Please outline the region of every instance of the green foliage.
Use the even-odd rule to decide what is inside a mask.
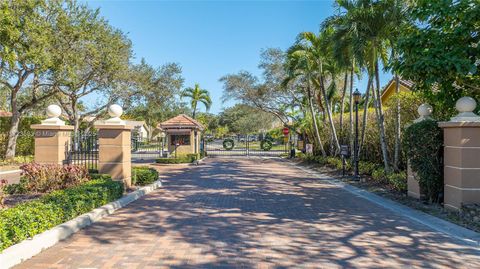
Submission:
[[[425,193],[426,198],[431,202],[440,202],[440,194],[443,190],[443,166],[442,162],[443,156],[443,134],[436,121],[430,120],[425,120],[414,124],[413,124],[405,130],[403,140],[403,146],[412,169],[417,175],[422,193]]]
[[[192,160],[192,157],[183,156],[179,156],[176,158],[158,158],[156,159],[156,163],[165,164],[174,164],[187,163],[191,163],[195,160]]]
[[[123,183],[109,179],[95,179],[78,186],[62,190],[55,191],[37,200],[23,203],[11,208],[5,209],[0,211],[0,251],[10,246],[54,227],[71,219],[119,198],[123,195]]]
[[[24,117],[20,120],[19,127],[19,133],[16,145],[16,156],[28,156],[34,154],[34,131],[29,127],[33,124],[38,124],[42,121],[40,117]],[[0,117],[0,158],[3,158],[5,155],[7,144],[8,134],[11,124],[11,117]]]
[[[386,179],[390,186],[399,191],[406,192],[408,187],[407,184],[407,176],[405,172],[400,172],[398,173],[391,173],[386,176]]]
[[[255,133],[260,131],[260,130],[268,128],[274,120],[273,116],[252,106],[241,104],[237,104],[234,106],[226,109],[220,113],[219,118],[219,125],[227,127],[229,132],[233,133],[242,134]]]
[[[478,91],[480,80],[478,55],[480,54],[480,35],[478,35],[480,11],[480,5],[478,0],[445,0],[441,1],[417,0],[409,8],[408,13],[412,22],[401,28],[398,49],[400,56],[395,63],[395,67],[404,78],[410,79],[416,82],[416,89],[424,92],[430,104],[434,106],[434,111],[439,115],[435,118],[445,119],[455,113],[454,108],[455,101],[463,95],[468,95],[478,99],[480,95]]]
[[[151,184],[157,180],[159,176],[158,171],[152,168],[144,166],[140,167],[132,167],[132,184],[135,185],[140,186],[144,186],[150,184]]]
[[[208,90],[202,89],[201,89],[199,84],[198,83],[192,88],[190,87],[185,89],[180,95],[183,99],[183,97],[187,97],[191,99],[191,107],[193,111],[192,116],[195,120],[196,115],[198,102],[199,102],[203,103],[206,108],[207,112],[209,110],[212,104],[212,102]]]
[[[265,151],[268,151],[272,149],[273,145],[272,141],[269,139],[266,139],[262,140],[260,144],[260,148]]]

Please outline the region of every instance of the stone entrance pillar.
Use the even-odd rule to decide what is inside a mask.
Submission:
[[[111,105],[108,110],[109,113],[112,118],[103,122],[94,124],[98,131],[99,155],[98,165],[99,163],[99,172],[103,174],[110,174],[113,180],[123,181],[126,187],[131,187],[131,132],[133,127],[126,125],[124,121],[119,118],[123,112],[122,108],[117,105]]]
[[[459,211],[464,204],[480,203],[480,118],[472,112],[476,107],[476,103],[474,99],[469,97],[462,97],[457,102],[456,107],[460,114],[449,121],[438,123],[444,132],[444,205],[446,209]]]
[[[64,124],[66,123],[58,118],[61,114],[61,108],[56,105],[49,105],[46,111],[49,118],[45,120],[40,124],[31,125],[31,127],[35,132],[35,145],[34,162],[41,164],[55,164],[64,165],[67,157],[67,149],[71,139],[71,131],[75,128]]]

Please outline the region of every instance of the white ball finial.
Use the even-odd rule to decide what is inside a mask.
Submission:
[[[472,112],[476,109],[477,105],[476,100],[471,97],[463,97],[458,100],[457,101],[455,106],[457,111],[459,112],[459,114],[451,119],[452,122],[478,122],[480,121],[480,117],[474,113]]]
[[[118,118],[123,114],[123,110],[122,107],[116,104],[113,104],[109,106],[108,110],[108,114],[113,118]]]
[[[418,119],[414,120],[415,123],[420,122],[424,120],[429,119],[431,114],[432,114],[433,110],[432,106],[428,104],[424,103],[418,107],[417,111],[420,117]]]
[[[116,125],[124,125],[125,123],[124,121],[120,119],[120,117],[123,113],[123,111],[122,107],[116,104],[113,104],[109,106],[108,110],[108,114],[109,114],[111,118],[105,121],[106,123]]]
[[[48,117],[48,119],[42,121],[42,125],[54,125],[58,126],[65,125],[65,122],[59,119],[60,114],[61,116],[62,110],[58,105],[52,104],[53,105],[49,105],[46,109],[46,113]]]
[[[62,110],[61,110],[60,106],[53,104],[51,105],[49,105],[46,109],[46,113],[49,118],[58,118],[61,114]]]
[[[475,109],[477,105],[476,101],[471,97],[463,97],[459,99],[458,99],[456,103],[456,110],[461,113],[468,112],[473,112]]]
[[[433,110],[432,106],[428,104],[425,103],[425,104],[420,105],[417,110],[417,111],[421,118],[422,117],[424,118],[430,116],[432,114]]]

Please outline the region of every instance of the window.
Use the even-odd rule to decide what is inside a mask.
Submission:
[[[177,145],[175,144],[182,145],[190,145],[190,135],[171,135],[171,145]]]

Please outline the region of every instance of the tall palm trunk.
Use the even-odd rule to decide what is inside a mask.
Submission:
[[[310,85],[310,82],[308,82],[307,91],[308,99],[308,103],[314,127],[315,137],[317,141],[319,147],[322,153],[322,156],[326,157],[326,152],[325,152],[318,128],[318,126],[316,116],[314,110],[312,96]]]
[[[350,89],[349,94],[350,92],[349,100],[350,104],[349,105],[350,127],[349,139],[350,141],[350,149],[353,149],[354,147],[354,131],[353,112],[353,85],[354,67],[354,63],[352,60],[352,66],[350,72]],[[352,160],[353,162],[353,157]]]
[[[328,97],[326,93],[326,91],[324,83],[323,70],[322,63],[320,63],[320,86],[324,100],[327,114],[332,134],[333,141],[336,147],[336,151],[334,155],[335,155],[340,152],[340,147],[337,135],[335,126],[333,120],[331,109]]]
[[[364,144],[366,135],[366,129],[368,122],[368,110],[370,99],[370,90],[374,91],[373,90],[372,83],[372,79],[369,75],[369,77],[367,85],[366,94],[364,104],[363,119],[361,135],[361,142],[360,142],[358,155],[360,156],[360,153]]]
[[[340,133],[342,144],[344,143],[344,137],[345,137],[343,125],[344,119],[343,120],[345,105],[345,98],[347,89],[348,79],[348,73],[346,70],[344,78],[344,85],[341,99],[340,118]]]
[[[193,109],[192,118],[195,119],[196,115],[196,111],[197,103],[195,103],[197,102],[193,103],[192,107]]]
[[[396,106],[396,110],[395,131],[395,135],[394,156],[394,161],[393,166],[396,171],[398,171],[398,169],[400,158],[400,148],[401,140],[400,142],[401,130],[401,113],[400,115],[401,108],[400,99],[398,98],[399,90],[399,77],[397,73],[395,73],[396,89],[397,99]]]
[[[375,92],[376,90],[377,112],[377,119],[380,136],[380,141],[383,158],[385,171],[390,173],[389,159],[388,155],[386,139],[385,134],[384,118],[380,92],[380,82],[379,73],[378,60],[375,60],[375,69],[376,87]]]

